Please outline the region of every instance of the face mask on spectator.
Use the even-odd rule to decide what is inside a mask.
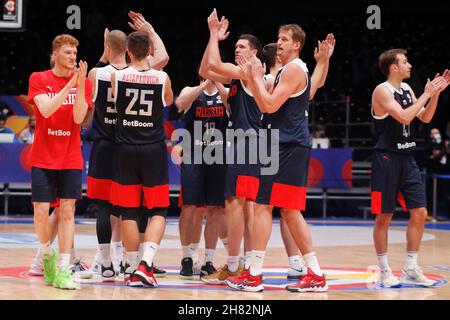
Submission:
[[[434,137],[433,137],[436,142],[437,144],[438,142],[438,144],[442,142],[442,139],[440,134],[434,134]]]

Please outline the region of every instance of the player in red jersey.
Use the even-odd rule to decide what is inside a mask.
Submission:
[[[74,216],[76,199],[81,198],[81,178],[83,163],[81,151],[80,125],[84,119],[88,109],[92,108],[91,95],[91,82],[86,79],[87,63],[80,60],[79,67],[75,72],[78,40],[67,34],[56,36],[52,44],[55,66],[50,70],[33,73],[30,77],[28,99],[33,106],[36,117],[36,125],[35,138],[30,154],[30,161],[32,168],[32,200],[34,208],[35,229],[40,241],[40,246],[44,267],[44,277],[47,283],[59,288],[72,289],[76,288],[68,268],[70,261],[70,254],[74,232]],[[59,262],[56,252],[52,252],[50,248],[49,215],[50,203],[55,202],[56,198],[60,198],[59,236]]]

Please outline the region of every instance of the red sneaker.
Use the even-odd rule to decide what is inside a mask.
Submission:
[[[127,286],[134,287],[143,287],[143,284],[139,278],[134,275],[134,273],[125,278],[125,282]]]
[[[142,260],[139,265],[135,272],[131,275],[136,277],[143,283],[145,287],[150,287],[154,288],[157,287],[157,282],[155,276],[154,278],[153,269],[153,265],[149,267],[146,261]]]
[[[286,289],[291,292],[327,292],[328,288],[326,281],[325,275],[321,276],[316,275],[309,267],[306,274],[302,276],[298,282],[286,286]]]
[[[249,269],[244,269],[240,276],[228,277],[225,281],[226,285],[234,289],[243,291],[254,292],[262,292],[264,289],[262,279],[262,275],[254,276],[251,275]]]

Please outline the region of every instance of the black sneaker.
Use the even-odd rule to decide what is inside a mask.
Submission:
[[[101,266],[101,273],[103,281],[113,281],[115,277],[115,273],[114,268],[112,262],[111,265],[109,267]]]
[[[201,271],[200,276],[201,277],[213,274],[213,273],[217,272],[216,268],[214,267],[212,262],[208,261],[201,267]]]
[[[186,279],[192,279],[193,275],[193,262],[192,258],[188,257],[182,259],[181,264],[180,277]]]
[[[157,266],[153,266],[153,273],[156,278],[161,278],[166,276],[167,274],[167,272],[165,270],[161,269],[160,270]]]

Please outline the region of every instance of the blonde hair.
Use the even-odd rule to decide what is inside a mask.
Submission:
[[[76,38],[70,35],[66,34],[62,34],[55,37],[52,43],[52,50],[55,51],[57,50],[64,45],[78,46],[79,42]]]
[[[299,25],[295,24],[286,24],[279,27],[279,32],[284,31],[291,31],[292,38],[294,42],[300,42],[300,51],[305,44],[306,34],[304,31]]]
[[[122,53],[126,51],[126,45],[127,35],[123,32],[119,30],[111,30],[106,38],[106,42],[111,49],[115,52],[117,52]]]

